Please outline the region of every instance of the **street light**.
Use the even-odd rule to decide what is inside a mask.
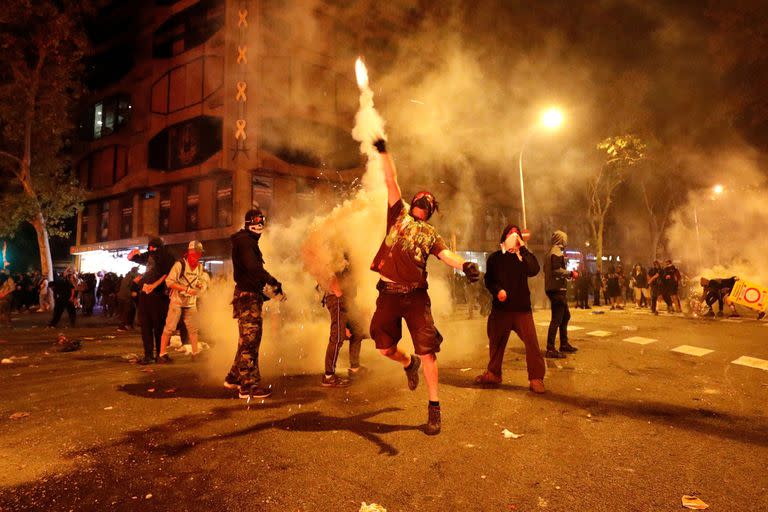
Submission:
[[[725,189],[724,190],[724,186],[720,184],[717,184],[713,186],[712,190],[715,195],[719,195],[723,193]]]
[[[523,158],[523,151],[526,144],[538,127],[542,127],[549,131],[557,130],[561,126],[564,121],[564,115],[562,111],[555,107],[550,107],[543,111],[540,117],[539,122],[530,129],[524,140],[519,152],[519,171],[521,198],[521,204],[523,220],[523,229],[527,229],[527,224],[524,187]]]

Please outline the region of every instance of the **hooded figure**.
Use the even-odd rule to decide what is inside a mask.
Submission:
[[[577,352],[576,348],[569,344],[567,327],[570,316],[567,299],[567,279],[577,278],[579,273],[567,270],[564,249],[567,243],[567,234],[559,230],[553,233],[551,238],[552,246],[545,258],[544,265],[546,294],[550,298],[552,315],[548,331],[546,357],[553,358],[565,358],[564,353]],[[560,351],[555,349],[555,339],[558,329],[560,334]]]

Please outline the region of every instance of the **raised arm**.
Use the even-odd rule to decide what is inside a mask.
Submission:
[[[480,279],[480,272],[476,263],[467,261],[457,254],[449,249],[442,249],[437,255],[438,258],[447,265],[451,267],[462,271],[470,282],[474,283]]]
[[[388,205],[392,206],[401,199],[401,190],[397,181],[397,174],[395,166],[390,156],[387,152],[385,140],[379,139],[373,143],[377,150],[380,154],[388,193]]]

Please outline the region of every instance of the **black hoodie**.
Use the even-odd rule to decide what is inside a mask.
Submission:
[[[234,277],[237,290],[256,293],[262,293],[265,285],[280,286],[279,282],[264,269],[264,260],[258,244],[260,236],[245,229],[241,230],[231,236],[232,248],[232,259],[234,270]]]

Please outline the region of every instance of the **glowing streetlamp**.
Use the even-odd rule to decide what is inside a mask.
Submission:
[[[521,204],[523,220],[523,229],[527,229],[527,224],[524,187],[523,158],[523,151],[527,142],[539,126],[549,131],[555,131],[564,123],[564,115],[562,111],[555,107],[551,107],[543,111],[539,119],[539,123],[533,126],[525,138],[519,153],[519,171],[521,198]]]
[[[719,184],[717,184],[712,187],[712,192],[716,195],[721,195],[724,191],[725,190],[723,185]]]

